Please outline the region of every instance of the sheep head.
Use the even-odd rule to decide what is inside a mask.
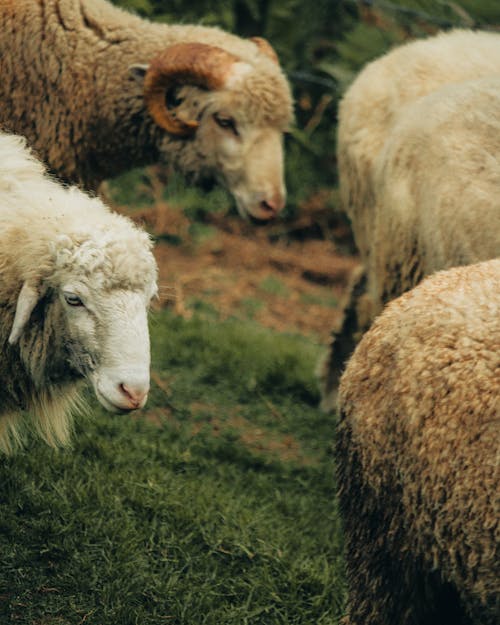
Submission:
[[[43,274],[25,281],[18,296],[15,315],[9,339],[11,345],[19,344],[21,356],[36,386],[43,387],[52,382],[72,382],[85,378],[91,382],[98,400],[110,412],[126,412],[145,406],[149,388],[150,351],[147,312],[150,299],[156,292],[156,266],[146,234],[134,229],[120,241],[112,232],[98,232],[98,237],[86,234],[75,236],[59,235],[53,245],[52,262],[43,267]],[[42,350],[46,355],[41,358],[31,349],[34,344],[40,345],[41,340],[47,341]]]
[[[148,66],[144,66],[144,96],[147,109],[157,125],[166,132],[164,151],[168,153],[173,139],[181,142],[177,164],[184,173],[194,178],[214,178],[232,193],[242,216],[265,220],[275,217],[284,208],[286,196],[283,169],[283,136],[292,119],[292,102],[289,86],[279,66],[275,52],[263,38],[253,38],[255,60],[243,59],[222,48],[200,43],[181,43],[170,46],[154,58]]]

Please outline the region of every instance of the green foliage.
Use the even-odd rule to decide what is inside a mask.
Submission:
[[[336,47],[339,54],[338,62],[355,75],[365,63],[382,54],[391,47],[412,38],[428,36],[442,29],[459,28],[484,28],[500,21],[500,4],[494,0],[459,0],[455,1],[439,0],[372,0],[369,4],[370,8],[360,11],[360,20],[355,23],[351,29],[343,33],[342,42]]]
[[[268,293],[280,295],[286,297],[290,292],[288,287],[278,278],[271,274],[261,281],[259,288]]]
[[[91,397],[92,415],[78,419],[73,450],[55,452],[33,440],[26,451],[0,464],[0,623],[59,625],[158,625],[165,622],[180,625],[281,625],[338,624],[344,595],[341,539],[330,450],[334,425],[331,418],[317,412],[312,367],[318,349],[301,338],[273,334],[248,323],[228,322],[220,325],[198,317],[186,322],[164,311],[153,320],[153,367],[158,384],[153,387],[147,411],[141,416],[112,416],[99,410]]]

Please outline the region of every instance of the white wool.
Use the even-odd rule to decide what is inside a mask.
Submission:
[[[0,357],[0,449],[8,453],[22,442],[23,411],[29,411],[36,431],[51,445],[67,444],[71,430],[71,415],[80,403],[79,388],[83,380],[91,381],[98,398],[109,411],[134,409],[144,404],[149,383],[149,340],[147,328],[147,309],[149,301],[156,291],[156,265],[149,236],[126,218],[111,211],[97,198],[93,198],[76,188],[64,187],[45,173],[45,169],[27,148],[25,140],[16,136],[0,134],[0,343],[3,347]],[[82,301],[75,308],[64,302],[68,292]]]

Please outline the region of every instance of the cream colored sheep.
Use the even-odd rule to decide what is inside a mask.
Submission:
[[[263,39],[245,40],[216,28],[188,25],[168,25],[149,22],[113,6],[104,0],[3,0],[0,4],[0,123],[6,129],[25,136],[54,173],[64,180],[95,190],[100,181],[136,166],[162,160],[175,167],[192,180],[216,179],[231,191],[242,214],[267,219],[277,214],[285,205],[285,188],[283,178],[283,133],[292,121],[292,102],[289,85],[269,44]]]
[[[398,118],[405,115],[406,106],[446,85],[500,74],[500,37],[498,33],[464,30],[451,30],[426,39],[414,41],[396,48],[366,66],[346,92],[339,105],[337,155],[342,208],[351,220],[356,243],[363,261],[369,256],[372,248],[372,235],[376,220],[374,208],[375,201],[374,174],[379,155]]]
[[[453,266],[470,264],[500,256],[500,72],[497,78],[487,78],[446,86],[413,104],[397,121],[379,157],[374,176],[377,190],[376,217],[367,267],[367,294],[373,303],[372,318],[380,312],[384,304],[414,286],[426,275]]]
[[[71,428],[71,415],[78,402],[80,382],[87,380],[91,383],[98,399],[108,411],[125,412],[145,405],[149,386],[149,340],[147,313],[149,301],[156,291],[156,268],[149,237],[124,217],[109,211],[100,200],[88,196],[76,188],[65,188],[47,176],[43,166],[30,153],[21,137],[0,133],[0,450],[9,453],[21,442],[23,426],[29,416],[40,434],[50,445],[67,444]]]
[[[387,306],[362,339],[343,374],[340,386],[340,421],[337,433],[336,452],[340,505],[344,526],[349,597],[347,623],[351,625],[498,625],[500,617],[500,259],[439,272]]]
[[[402,46],[366,68],[347,93],[341,105],[338,146],[340,185],[343,204],[351,219],[362,263],[353,280],[342,322],[332,335],[332,343],[322,368],[322,409],[332,410],[336,403],[338,380],[345,363],[363,332],[368,328],[385,303],[412,287],[426,274],[455,265],[468,264],[500,255],[500,201],[498,197],[500,98],[500,71],[500,34],[454,31],[429,39]]]

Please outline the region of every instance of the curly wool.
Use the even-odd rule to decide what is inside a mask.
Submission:
[[[129,67],[149,63],[157,54],[172,44],[198,42],[223,48],[248,63],[252,70],[236,90],[220,94],[230,111],[236,106],[245,119],[255,125],[267,124],[284,131],[292,120],[292,101],[289,84],[281,68],[258,49],[254,43],[213,27],[151,23],[101,0],[25,0],[21,3],[11,0],[0,4],[1,31],[0,36],[0,101],[0,121],[7,130],[26,136],[41,158],[63,180],[95,190],[101,181],[133,167],[157,161],[160,157],[192,176],[203,176],[204,153],[212,147],[169,135],[154,123],[146,109],[141,86],[131,77]],[[200,100],[200,90],[190,86],[192,98]]]
[[[345,528],[347,569],[349,590],[348,621],[351,625],[494,625],[500,621],[500,487],[498,422],[500,415],[500,260],[494,260],[441,272],[423,281],[420,285],[390,304],[361,340],[342,377],[340,388],[341,421],[338,428],[336,448],[340,504]]]
[[[43,166],[26,148],[26,141],[21,137],[0,134],[0,343],[2,347],[0,405],[0,449],[10,452],[21,440],[21,409],[32,413],[36,427],[44,439],[51,445],[67,443],[71,428],[71,415],[79,403],[78,385],[81,377],[69,371],[62,354],[68,347],[63,345],[57,331],[61,318],[61,306],[58,300],[48,298],[41,318],[34,310],[32,326],[18,347],[8,344],[19,294],[24,283],[39,285],[47,293],[70,280],[75,280],[93,290],[125,289],[153,295],[157,271],[149,236],[124,217],[109,211],[99,199],[90,197],[75,188],[65,188],[46,175]]]

